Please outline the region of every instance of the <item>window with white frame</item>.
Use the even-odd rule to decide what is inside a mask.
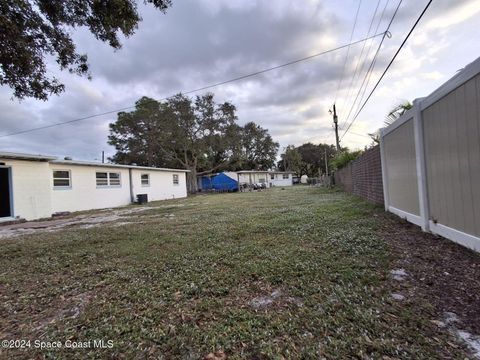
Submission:
[[[99,187],[117,187],[121,186],[121,184],[120,173],[112,172],[96,172],[96,185]]]
[[[289,179],[289,174],[283,174],[283,179]]]
[[[173,184],[175,185],[179,185],[179,175],[177,174],[173,174]]]
[[[120,178],[120,173],[114,173],[112,172],[107,174],[109,174],[109,185],[112,186],[119,186],[121,185]]]
[[[53,170],[53,186],[58,189],[61,188],[70,188],[71,186],[71,174],[69,170]]]
[[[141,174],[141,185],[145,187],[151,186],[150,185],[150,175],[148,174]]]

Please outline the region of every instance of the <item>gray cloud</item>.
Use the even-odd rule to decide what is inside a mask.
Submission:
[[[159,98],[257,71],[344,44],[349,40],[357,0],[332,1],[243,1],[177,0],[165,16],[149,6],[138,3],[144,19],[136,34],[123,41],[123,48],[115,52],[106,45],[96,40],[83,28],[73,33],[79,51],[88,53],[93,81],[52,70],[66,85],[66,92],[45,103],[29,99],[21,102],[11,99],[11,90],[0,87],[0,135],[86,116],[132,105],[142,95]],[[282,146],[310,141],[332,141],[331,118],[328,113],[341,77],[346,53],[345,49],[328,55],[214,89],[218,101],[231,101],[237,106],[240,124],[253,120],[267,129]],[[425,72],[436,71],[449,74],[466,64],[464,59],[438,61],[439,56],[447,57],[455,51],[475,57],[474,50],[460,49],[454,40],[461,36],[452,31],[431,32],[421,27],[416,34],[427,38],[420,46],[409,45],[393,68],[388,94],[376,97],[355,124],[356,131],[371,131],[380,126],[390,104],[400,98],[411,99],[417,95],[427,95],[434,83],[419,83],[415,76],[416,85],[402,86],[400,82],[415,75],[411,69],[417,64]],[[114,150],[107,145],[108,123],[117,119],[115,113],[92,119],[12,137],[0,138],[0,150],[7,150],[64,155],[85,159],[99,158],[102,149],[110,156]],[[404,2],[392,27],[392,39],[387,39],[381,51],[371,85],[376,80],[425,4],[418,2]],[[344,117],[358,88],[352,87],[349,102],[345,100],[362,46],[351,46],[338,101]],[[363,2],[354,39],[366,36],[376,2]],[[461,8],[463,2],[438,0],[432,5],[425,22]],[[457,27],[463,37],[470,28],[474,39],[475,21],[470,18]],[[445,44],[449,50],[440,49],[433,55],[428,54],[424,44],[429,40],[434,44]],[[346,139],[350,146],[359,146],[369,141],[359,137]],[[390,3],[380,29],[384,29],[395,5]],[[376,48],[378,39],[372,45],[370,57]],[[354,84],[359,85],[363,77],[362,72]],[[415,54],[414,60],[408,56],[409,52]],[[386,0],[379,3],[382,10]]]

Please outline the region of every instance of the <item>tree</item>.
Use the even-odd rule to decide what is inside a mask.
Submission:
[[[406,111],[411,109],[414,105],[408,101],[404,101],[404,102],[398,104],[388,113],[386,118],[384,122],[386,126],[390,125],[396,120],[403,115]]]
[[[321,144],[316,145],[311,143],[307,143],[302,145],[297,148],[301,155],[304,164],[300,174],[305,174],[311,177],[317,177],[321,173],[325,173],[325,150],[327,153],[327,161],[330,162],[336,152],[335,145]]]
[[[133,35],[141,20],[135,0],[106,0],[102,1],[56,0],[9,0],[0,2],[0,85],[6,85],[12,88],[15,97],[21,99],[27,97],[45,100],[52,94],[58,94],[64,91],[64,85],[56,78],[47,74],[47,57],[53,57],[60,69],[79,75],[90,77],[87,55],[78,53],[71,36],[72,28],[85,27],[99,40],[107,43],[116,50],[120,48],[119,34],[129,37]],[[171,6],[171,0],[145,0],[163,13]]]
[[[347,148],[344,148],[344,149],[336,154],[332,160],[331,164],[333,169],[336,170],[340,169],[347,165],[350,162],[354,160],[360,156],[363,152],[360,150],[355,151],[351,151]]]
[[[171,111],[165,103],[160,103],[153,99],[147,97],[143,97],[136,102],[135,110],[131,112],[119,112],[117,122],[110,124],[109,144],[114,146],[118,152],[110,159],[113,163],[128,164],[135,164],[143,166],[168,167],[174,167],[179,165],[178,162],[171,157],[166,156],[162,151],[159,140],[165,135],[161,132],[166,130],[164,124],[161,123],[161,119],[167,119],[172,116]]]
[[[326,172],[325,152],[327,156],[327,164],[330,169],[330,161],[333,159],[336,149],[334,145],[305,143],[298,147],[295,147],[291,145],[286,148],[284,154],[281,154],[281,159],[277,164],[278,170],[291,171],[295,171],[298,176],[307,175],[310,177],[316,177]],[[296,153],[299,153],[300,161],[298,159]]]
[[[145,97],[137,101],[135,111],[119,113],[117,121],[110,125],[109,143],[115,147],[118,152],[111,158],[112,162],[127,164],[135,163],[139,165],[166,167],[181,167],[191,171],[187,175],[189,193],[197,192],[197,176],[221,170],[233,170],[246,164],[263,169],[274,161],[278,144],[274,143],[267,131],[253,123],[249,123],[244,127],[237,126],[236,107],[228,102],[220,104],[215,103],[213,94],[209,93],[192,99],[180,94],[164,102],[159,102]]]
[[[278,151],[279,145],[278,143],[273,141],[272,137],[268,134],[268,130],[262,128],[253,122],[249,122],[240,130],[241,134],[241,145],[240,164],[244,169],[257,170],[268,170],[274,166],[275,158]]]
[[[412,102],[407,101],[403,101],[403,102],[396,105],[392,109],[387,115],[384,122],[384,126],[389,126],[405,113],[406,111],[410,110],[413,106]],[[376,132],[368,134],[372,140],[371,146],[374,146],[380,143],[380,128]]]
[[[288,145],[285,149],[285,153],[281,154],[281,159],[278,164],[279,170],[286,171],[291,171],[296,174],[300,174],[303,163],[301,155],[297,148],[293,145]]]

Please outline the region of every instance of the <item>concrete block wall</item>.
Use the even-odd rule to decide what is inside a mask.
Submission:
[[[345,190],[361,197],[370,202],[383,205],[384,203],[382,173],[380,149],[378,145],[367,150],[358,158],[350,163],[346,166],[335,173],[335,183]]]

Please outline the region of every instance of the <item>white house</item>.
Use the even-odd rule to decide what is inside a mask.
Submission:
[[[187,197],[186,178],[187,170],[178,169],[156,168],[127,165],[107,164],[91,162],[66,160],[60,160],[55,157],[48,156],[0,152],[0,220],[19,218],[30,220],[48,217],[56,213],[105,208],[127,205],[135,201],[137,194],[147,194],[149,201]]]
[[[293,173],[291,172],[271,171],[270,173],[269,171],[270,179],[270,186],[292,186],[293,184]]]
[[[239,185],[248,184],[246,185],[259,184],[266,184],[266,187],[279,186],[289,186],[293,185],[293,172],[270,171],[250,170],[243,170],[237,172]]]
[[[258,184],[266,184],[267,188],[269,185],[269,180],[268,171],[252,170],[244,170],[240,171],[237,171],[238,181],[238,182],[240,186],[245,184],[249,185]]]

